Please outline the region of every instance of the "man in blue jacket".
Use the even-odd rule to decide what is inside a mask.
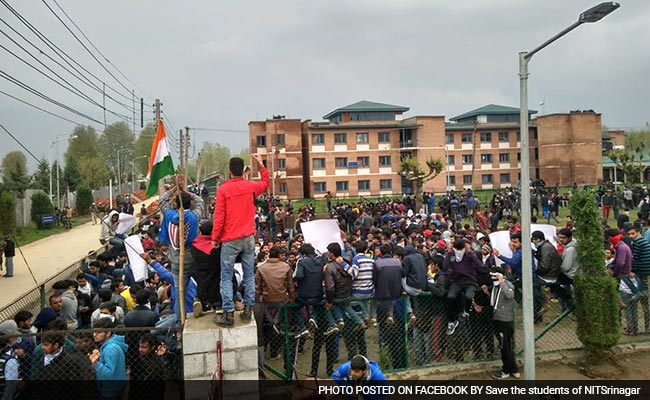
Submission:
[[[96,376],[100,399],[105,400],[117,400],[122,398],[123,392],[126,385],[126,354],[128,347],[124,340],[124,336],[114,334],[113,331],[103,330],[114,326],[110,318],[102,318],[94,322],[94,326],[93,337],[95,342],[101,345],[100,351],[96,349],[88,356],[93,366]]]
[[[387,380],[377,363],[369,360],[364,355],[356,355],[349,361],[343,364],[336,369],[332,375],[332,379],[340,386],[378,385],[382,385],[387,384]],[[375,399],[380,397],[380,395],[364,396],[364,398],[371,399]]]

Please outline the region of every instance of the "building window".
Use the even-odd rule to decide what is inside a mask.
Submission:
[[[282,194],[286,194],[287,192],[287,184],[285,183],[280,183],[279,186],[279,193]]]
[[[286,159],[282,158],[283,159],[278,159],[278,169],[281,170],[286,170]]]
[[[359,144],[367,144],[368,142],[368,133],[357,133],[356,136],[356,143]]]
[[[466,185],[471,185],[472,183],[472,175],[463,175],[463,184]]]
[[[369,167],[369,156],[365,156],[361,157],[357,157],[357,161],[359,169],[360,168],[365,168]]]
[[[521,162],[521,154],[519,151],[517,154],[517,161],[520,162]]]
[[[462,163],[465,164],[473,164],[473,156],[470,154],[465,154],[467,155],[462,155]]]
[[[461,142],[464,143],[472,143],[472,134],[470,133],[463,133],[461,137]]]
[[[454,166],[455,164],[455,155],[448,155],[447,158],[447,165],[450,166]]]
[[[517,142],[520,142],[521,140],[521,133],[519,130],[517,133]]]
[[[493,182],[493,175],[491,174],[483,174],[482,177],[482,184],[492,184]]]
[[[448,144],[453,144],[454,142],[454,135],[452,134],[445,134],[445,143]]]
[[[510,161],[509,154],[510,153],[500,153],[499,156],[499,162],[502,163],[506,163]]]
[[[326,186],[326,182],[314,182],[314,192],[317,193],[322,193],[327,191]]]
[[[379,132],[378,135],[378,142],[381,143],[390,143],[390,132]]]
[[[335,160],[335,168],[347,168],[347,157],[336,157]]]
[[[484,143],[488,143],[491,142],[491,132],[481,132],[480,135],[480,141]]]
[[[448,177],[448,186],[455,186],[456,184],[456,177],[452,175]]]
[[[504,173],[500,174],[500,183],[503,184],[509,184],[510,182],[510,174],[508,173]]]
[[[268,165],[266,164],[268,164],[266,159],[265,159],[262,161],[265,168],[268,169]]]
[[[256,136],[256,143],[257,147],[266,147],[266,136]]]
[[[380,190],[387,190],[392,189],[392,180],[390,179],[381,179],[380,182]]]
[[[481,154],[480,159],[481,157],[481,163],[483,164],[487,164],[492,163],[493,158],[492,155],[493,154]]]
[[[314,158],[313,161],[313,169],[325,169],[325,158]]]
[[[276,136],[276,140],[277,146],[282,147],[286,146],[285,145],[285,134],[277,134]]]
[[[509,142],[509,132],[499,132],[498,134],[499,142]]]
[[[312,145],[323,145],[324,143],[324,134],[312,134]]]
[[[534,148],[534,159],[537,160],[539,159],[539,152],[538,148]]]
[[[391,166],[391,156],[379,156],[379,163],[380,167],[383,166]]]
[[[347,144],[347,134],[345,133],[335,133],[334,136],[334,140],[335,144]]]
[[[369,191],[370,189],[370,180],[359,180],[358,183],[358,190],[361,191]]]
[[[337,181],[336,184],[336,191],[339,192],[347,192],[348,190],[348,181]]]

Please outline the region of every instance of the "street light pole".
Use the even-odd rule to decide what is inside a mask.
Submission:
[[[524,378],[528,380],[535,380],[535,345],[533,291],[532,248],[528,243],[531,237],[530,178],[530,156],[528,118],[528,64],[532,56],[582,24],[596,22],[617,9],[620,5],[614,2],[603,2],[580,14],[578,20],[568,27],[529,52],[519,52],[520,105],[521,159],[521,208],[522,262],[522,292],[524,343]]]
[[[128,149],[119,149],[117,152],[118,181],[118,194],[120,194],[122,193],[122,189],[121,185],[122,185],[121,167],[120,156],[120,152],[124,151],[128,151]]]
[[[49,190],[50,200],[53,204],[53,195],[54,197],[53,188],[53,173],[52,169],[54,165],[52,155],[52,150],[55,144],[57,145],[57,205],[60,209],[59,189],[59,168],[60,168],[58,160],[58,143],[62,141],[77,139],[77,135],[72,135],[61,139],[56,139],[50,143],[49,154],[50,169],[49,178]],[[69,134],[60,134],[55,137],[67,136]]]
[[[137,157],[132,160],[132,177],[133,175],[132,184],[132,193],[135,193],[135,180],[136,174],[135,161],[143,158],[148,159],[148,155],[142,155],[144,156]]]

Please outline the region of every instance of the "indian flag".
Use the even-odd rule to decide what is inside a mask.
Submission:
[[[170,153],[169,152],[164,125],[162,120],[159,120],[157,130],[156,136],[153,143],[147,174],[147,178],[149,181],[146,194],[150,196],[154,195],[158,189],[159,180],[160,180],[167,176],[174,175],[175,171]]]

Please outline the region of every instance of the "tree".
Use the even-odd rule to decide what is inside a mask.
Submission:
[[[43,227],[41,220],[41,216],[44,214],[50,214],[54,213],[54,207],[47,194],[39,191],[33,194],[31,198],[32,202],[31,207],[31,215],[32,221],[36,223],[39,228]]]
[[[223,174],[227,177],[231,154],[229,148],[216,143],[204,142],[200,152],[201,156],[201,168],[203,172],[200,174],[204,177],[215,172]],[[245,162],[248,162],[245,158]]]
[[[90,126],[79,126],[81,125],[75,127],[71,135],[72,136],[77,136],[73,139],[69,140],[68,148],[65,154],[66,163],[71,158],[79,159],[89,157],[95,157],[99,156],[99,147],[98,136],[94,128]]]
[[[400,162],[399,173],[413,183],[416,199],[416,210],[420,210],[422,206],[423,188],[424,183],[435,178],[443,169],[443,162],[439,159],[430,158],[425,162],[429,171],[424,171],[416,158],[409,157]]]
[[[79,215],[86,215],[88,212],[93,201],[92,191],[88,186],[81,184],[77,189],[77,196],[76,205],[77,211]]]
[[[2,178],[5,186],[8,190],[15,191],[21,198],[24,194],[24,192],[29,186],[31,181],[31,177],[28,173],[27,166],[27,161],[25,155],[20,151],[11,151],[4,156],[2,163]]]
[[[39,162],[36,172],[32,175],[32,189],[42,190],[49,194],[50,170],[49,162],[42,158]]]
[[[616,280],[607,273],[603,263],[604,251],[602,244],[603,230],[597,205],[594,197],[591,193],[581,190],[575,192],[570,201],[570,209],[575,221],[576,231],[574,236],[577,240],[576,248],[581,266],[581,270],[574,280],[575,310],[577,321],[577,334],[588,354],[587,362],[592,363],[606,360],[611,347],[617,344],[621,336],[618,304],[619,298]]]
[[[126,122],[117,122],[106,127],[103,133],[98,140],[99,146],[99,153],[109,166],[114,170],[116,174],[120,171],[124,177],[128,171],[133,155],[134,143],[135,139]],[[120,164],[118,167],[118,150],[120,150],[119,157]]]
[[[136,164],[136,172],[139,174],[146,174],[148,167],[148,159],[151,153],[152,148],[155,135],[154,125],[150,123],[145,126],[145,127],[139,134],[134,146],[134,152],[133,156]]]
[[[15,229],[16,224],[15,202],[13,197],[9,191],[0,191],[0,234],[9,235],[13,233]]]
[[[625,150],[613,150],[607,153],[608,157],[615,163],[617,168],[622,170],[624,174],[623,180],[626,184],[630,177],[634,182],[643,170],[643,155],[638,153],[632,152]]]
[[[83,183],[92,189],[98,189],[101,187],[106,185],[112,176],[111,172],[103,159],[97,158],[83,158],[79,160],[79,168],[81,172]]]
[[[66,161],[63,178],[65,185],[67,185],[70,191],[75,191],[77,187],[82,181],[82,177],[77,159],[78,158],[73,157],[69,157]]]

